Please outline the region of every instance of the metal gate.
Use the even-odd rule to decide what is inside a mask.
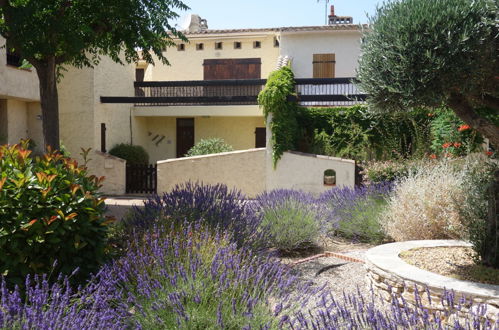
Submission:
[[[126,164],[126,193],[140,193],[153,194],[157,192],[157,165],[132,165]]]

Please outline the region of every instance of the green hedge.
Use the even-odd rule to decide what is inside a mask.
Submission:
[[[126,144],[122,143],[114,146],[108,153],[112,155],[123,159],[127,161],[127,164],[133,165],[148,164],[149,160],[149,155],[142,146]]]

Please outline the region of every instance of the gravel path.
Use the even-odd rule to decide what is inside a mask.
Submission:
[[[337,296],[343,296],[343,292],[348,293],[352,293],[357,292],[357,287],[362,294],[368,295],[370,293],[366,285],[366,271],[363,263],[346,261],[335,257],[323,257],[292,266],[301,281],[305,282],[312,281],[316,287],[326,285],[329,290]],[[341,252],[341,254],[364,260],[366,250],[356,250],[352,251]],[[293,262],[300,259],[294,258]]]

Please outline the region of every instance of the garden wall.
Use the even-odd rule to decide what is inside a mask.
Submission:
[[[226,185],[230,188],[236,188],[242,191],[249,196],[254,196],[265,190],[265,148],[253,149],[215,154],[166,160],[157,162],[158,194],[170,191],[177,185],[189,181],[198,181],[207,184],[215,184],[222,183]]]
[[[120,158],[98,151],[93,151],[89,156],[89,161],[87,165],[88,172],[98,177],[105,176],[103,187],[99,190],[106,195],[120,195],[125,194],[126,165],[126,161]]]
[[[267,167],[267,190],[278,189],[293,189],[306,191],[316,194],[320,194],[334,186],[324,184],[324,173],[327,169],[336,171],[336,186],[341,186],[354,187],[355,183],[355,161],[346,159],[296,152],[284,152],[275,169],[271,165]]]
[[[266,190],[279,189],[296,189],[318,194],[332,188],[332,185],[324,185],[324,171],[330,169],[336,171],[336,185],[353,187],[355,183],[355,161],[338,158],[292,152],[285,152],[275,168],[269,164],[271,157],[266,156],[266,148],[258,148],[231,152],[166,160],[157,162],[158,168],[158,194],[172,190],[176,185],[189,181],[198,181],[207,184],[216,184],[221,183],[233,188],[240,190],[249,197],[253,197]]]
[[[426,309],[442,311],[449,308],[441,303],[444,290],[452,290],[457,302],[463,297],[467,298],[467,303],[463,303],[460,309],[455,311],[457,317],[465,317],[470,307],[470,299],[477,304],[483,304],[486,308],[485,317],[495,322],[499,319],[499,286],[459,280],[447,277],[418,268],[403,261],[399,256],[401,252],[416,248],[421,248],[463,246],[471,246],[463,241],[445,240],[423,240],[419,241],[410,241],[386,244],[375,247],[367,251],[366,256],[367,283],[374,288],[374,292],[386,300],[391,301],[394,294],[402,296],[409,304],[416,305],[415,288],[419,291],[420,302]]]

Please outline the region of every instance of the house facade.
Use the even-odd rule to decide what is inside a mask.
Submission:
[[[150,163],[181,157],[199,140],[212,137],[222,138],[236,150],[265,147],[267,134],[263,114],[256,100],[270,73],[283,64],[290,64],[297,79],[297,91],[303,105],[327,106],[347,104],[357,92],[350,80],[354,76],[360,51],[361,28],[347,20],[330,20],[333,24],[322,26],[212,30],[198,17],[193,17],[191,26],[185,32],[190,42],[175,40],[176,45],[163,51],[171,65],[164,65],[157,59],[154,65],[143,62],[127,65],[117,64],[105,56],[96,68],[79,69],[68,67],[58,85],[61,143],[74,158],[81,160],[81,148],[91,148],[96,151],[94,164],[99,164],[94,173],[100,175],[113,176],[124,171],[124,164],[104,155],[114,144],[125,143],[143,146],[150,156]],[[18,69],[19,59],[0,47],[0,142],[15,143],[22,138],[30,138],[36,143],[38,152],[43,149],[42,121],[37,77],[35,71]],[[122,193],[121,187],[114,192]]]

